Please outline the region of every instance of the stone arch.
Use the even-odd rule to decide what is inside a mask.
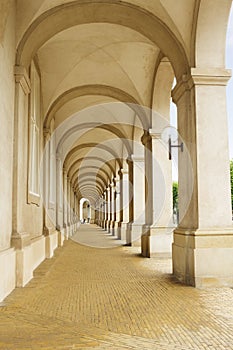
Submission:
[[[76,167],[77,164],[82,162],[84,160],[96,160],[101,161],[105,166],[106,164],[112,173],[114,177],[115,175],[115,169],[111,166],[112,165],[108,163],[110,162],[104,162],[106,161],[102,158],[98,157],[82,157],[84,158],[80,158],[69,166],[67,170],[67,172],[68,172],[72,171],[74,167]]]
[[[127,150],[129,155],[133,152],[127,138],[127,136],[117,127],[112,124],[108,125],[109,124],[101,124],[97,122],[92,122],[90,123],[83,123],[75,126],[64,134],[60,140],[57,146],[57,149],[58,153],[64,142],[67,138],[76,132],[80,130],[89,128],[102,129],[107,131],[115,135],[122,140]]]
[[[102,149],[106,151],[112,155],[114,159],[118,162],[119,168],[122,168],[122,164],[121,160],[120,160],[118,155],[109,147],[108,146],[96,143],[86,143],[88,144],[84,144],[77,146],[70,151],[66,157],[65,161],[64,162],[64,166],[66,169],[69,162],[69,161],[74,154],[78,151],[84,148],[92,148],[94,147]]]
[[[138,101],[132,96],[126,92],[118,88],[110,86],[98,84],[89,84],[91,85],[78,86],[67,91],[62,94],[53,102],[48,111],[45,117],[44,124],[44,128],[49,128],[52,119],[57,111],[65,104],[75,98],[84,96],[89,95],[97,95],[110,97],[115,99],[120,102],[124,103],[135,112],[139,119],[141,123],[144,130],[148,129],[148,119],[146,114],[144,110],[140,106],[140,101]]]
[[[81,171],[79,170],[95,169],[99,171],[96,173],[101,172],[111,181],[111,176],[107,173],[108,172],[96,166],[86,166],[81,168],[80,168],[75,171],[72,175],[71,178],[71,182],[72,182],[74,177],[77,176],[79,175],[77,174]]]
[[[171,93],[174,80],[174,73],[171,65],[169,60],[165,57],[161,57],[161,59],[158,63],[157,68],[155,74],[153,87],[152,91],[151,106],[152,111],[155,112],[154,117],[152,116],[151,124],[153,130],[157,123],[161,123],[163,118],[166,120],[169,120],[170,112],[170,107]],[[157,115],[160,117],[161,121],[155,120]]]
[[[84,180],[82,179],[86,180],[87,178],[91,178],[91,177],[95,179],[98,178],[107,186],[108,182],[101,174],[98,174],[94,172],[89,172],[86,174],[82,174],[77,178],[74,180],[74,185],[75,187],[76,183],[80,183]]]
[[[191,62],[194,67],[223,68],[225,67],[225,47],[227,26],[230,10],[232,4],[231,0],[222,1],[204,0],[198,0],[196,6],[194,24],[194,29],[192,47],[192,55]]]
[[[93,191],[95,191],[99,193],[99,195],[97,195],[98,198],[100,194],[101,195],[103,192],[102,187],[101,189],[99,185],[93,185],[93,183],[89,183],[89,184],[82,185],[77,189],[77,193],[79,193],[82,198],[83,194],[79,191],[81,191],[81,189],[85,189],[87,187],[89,189],[93,188]]]
[[[101,189],[103,189],[107,186],[106,183],[102,182],[100,182],[102,181],[95,178],[97,177],[93,178],[95,177],[91,178],[92,177],[88,178],[87,178],[83,180],[77,182],[77,185],[75,182],[74,187],[77,188],[81,187],[81,185],[86,184],[86,185],[91,184],[93,185],[93,181],[96,185],[97,183]],[[100,191],[103,192],[103,191],[104,190]]]
[[[156,16],[139,6],[118,0],[84,0],[77,2],[76,0],[53,8],[40,15],[29,27],[18,45],[16,57],[16,64],[28,67],[32,58],[41,46],[54,35],[68,28],[79,24],[98,23],[109,23],[122,25],[139,32],[158,46],[161,50],[171,61],[177,78],[180,78],[183,74],[187,74],[189,65],[184,48],[181,43],[170,29]]]

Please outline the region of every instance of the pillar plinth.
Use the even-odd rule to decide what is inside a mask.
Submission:
[[[202,230],[203,229],[194,230],[176,229],[174,233],[173,253],[173,272],[177,279],[178,279],[183,283],[200,288],[225,286],[232,287],[233,285],[233,275],[232,271],[233,261],[233,231],[232,227],[222,229],[213,229],[213,228]]]

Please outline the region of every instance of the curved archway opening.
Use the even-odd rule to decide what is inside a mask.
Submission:
[[[82,224],[89,224],[91,221],[91,208],[90,201],[86,198],[82,198],[80,201],[80,219]]]
[[[150,12],[136,5],[121,1],[96,1],[88,1],[72,2],[55,7],[40,15],[29,27],[18,46],[16,61],[17,65],[28,66],[32,58],[40,47],[48,40],[57,33],[75,25],[89,23],[110,23],[123,25],[139,32],[160,47],[164,54],[169,57],[173,65],[177,78],[188,72],[188,61],[183,47],[181,43],[172,31],[157,17]]]

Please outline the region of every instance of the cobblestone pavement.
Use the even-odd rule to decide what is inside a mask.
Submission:
[[[112,247],[112,237],[105,235],[100,236],[100,229],[91,225],[82,225],[82,235],[86,234],[86,242],[93,241],[93,234],[97,233],[99,241],[104,240],[110,242],[110,249],[101,249],[90,247],[71,241],[66,241],[64,247],[56,250],[55,257],[44,262],[40,266],[35,272],[35,278],[24,288],[16,289],[0,306],[0,349],[48,349],[111,349],[115,350],[126,349],[180,350],[201,349],[233,349],[233,290],[228,288],[205,290],[199,290],[179,284],[171,277],[171,260],[167,258],[159,258],[147,259],[140,257],[138,248],[124,247]]]

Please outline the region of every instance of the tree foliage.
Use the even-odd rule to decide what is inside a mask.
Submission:
[[[178,184],[177,182],[173,182],[173,209],[178,207]]]

